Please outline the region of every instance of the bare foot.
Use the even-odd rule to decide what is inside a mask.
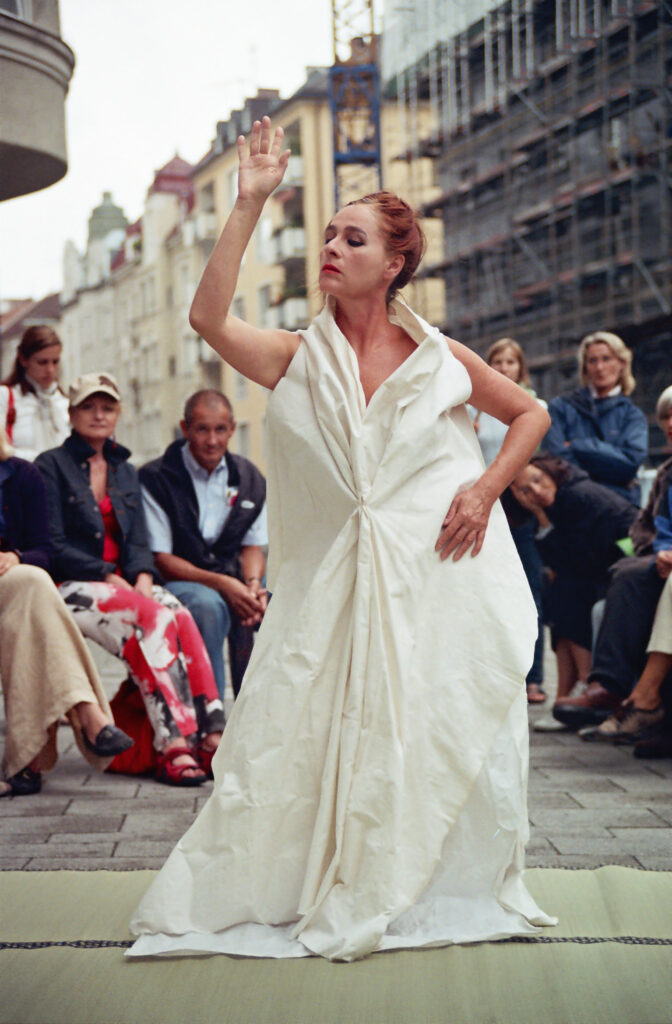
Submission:
[[[182,754],[174,759],[173,763],[177,766],[185,766],[184,775],[188,777],[202,776],[202,771],[195,757],[190,754]],[[180,738],[166,744],[162,751],[165,753],[176,747],[183,747],[185,743],[184,739]]]

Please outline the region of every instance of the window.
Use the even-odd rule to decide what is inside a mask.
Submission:
[[[246,399],[248,395],[248,380],[243,374],[236,372],[234,378],[234,396],[236,401]]]
[[[269,326],[269,314],[271,302],[271,285],[265,285],[258,289],[257,301],[258,311],[258,319],[260,327],[265,327]]]
[[[239,454],[246,458],[250,458],[250,429],[248,423],[242,423],[238,422],[235,435],[236,441],[236,448]]]
[[[214,183],[210,182],[201,189],[199,195],[199,207],[202,212],[207,213],[215,212]]]

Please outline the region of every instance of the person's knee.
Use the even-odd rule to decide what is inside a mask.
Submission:
[[[230,624],[230,617],[227,605],[223,599],[214,589],[201,585],[177,595],[182,603],[186,605],[196,622],[201,625],[207,623],[227,632]]]
[[[7,575],[14,586],[18,585],[22,590],[32,592],[41,599],[58,597],[58,593],[50,576],[44,569],[31,565],[19,564],[11,569]]]

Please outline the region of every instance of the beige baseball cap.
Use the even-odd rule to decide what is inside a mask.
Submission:
[[[121,403],[121,397],[118,385],[115,378],[111,374],[103,373],[88,373],[79,376],[69,387],[69,404],[71,408],[76,407],[93,394],[102,393],[110,396]]]

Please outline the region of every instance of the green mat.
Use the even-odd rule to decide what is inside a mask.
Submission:
[[[0,872],[0,1022],[15,1024],[276,1024],[496,1024],[669,1024],[672,1020],[672,873],[608,867],[593,871],[530,870],[525,878],[540,906],[561,918],[558,927],[526,940],[378,954],[353,964],[332,964],[317,958],[297,960],[255,960],[221,956],[163,961],[128,961],[122,956],[129,941],[127,920],[155,872]]]

